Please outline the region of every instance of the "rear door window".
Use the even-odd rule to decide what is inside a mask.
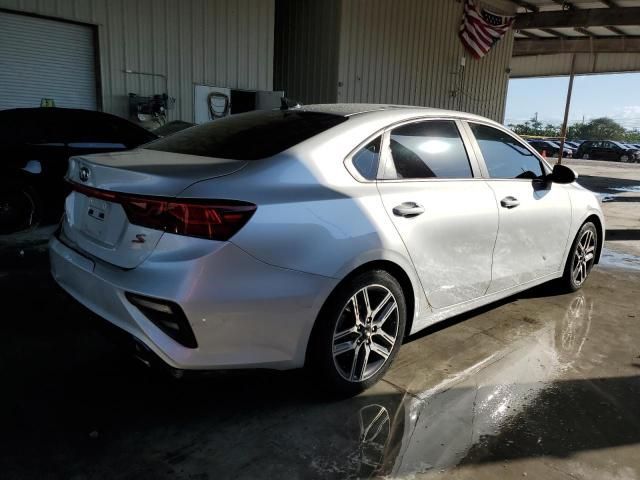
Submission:
[[[523,144],[507,133],[490,126],[473,123],[469,123],[477,141],[489,173],[490,178],[507,179],[531,179],[540,178],[545,174],[541,163],[535,155]]]
[[[471,178],[473,175],[467,154],[461,137],[454,121],[444,120],[430,120],[422,122],[411,123],[394,128],[390,133],[391,168],[385,170],[385,179],[462,178]]]
[[[345,116],[300,110],[277,110],[275,111],[258,111],[233,115],[191,128],[147,144],[144,148],[154,150],[193,155],[240,160],[256,160],[272,156],[296,145],[347,120]]]

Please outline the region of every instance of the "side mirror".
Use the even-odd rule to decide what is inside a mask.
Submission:
[[[569,184],[574,182],[578,178],[578,174],[572,169],[564,165],[560,164],[555,164],[553,168],[552,174],[550,176],[551,181],[555,183],[562,184]]]

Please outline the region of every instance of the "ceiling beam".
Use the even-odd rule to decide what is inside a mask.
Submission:
[[[585,28],[579,27],[577,27],[573,29],[577,32],[590,37],[593,36],[598,37],[594,33]]]
[[[625,32],[618,28],[613,26],[605,26],[603,27],[614,33],[620,35],[627,35]]]
[[[542,38],[538,35],[534,34],[534,33],[523,30],[518,30],[517,33],[519,33],[529,38],[537,39],[538,38]]]
[[[570,38],[548,39],[517,39],[514,43],[513,56],[537,55],[567,53],[620,53],[629,52],[636,53],[640,52],[640,37],[591,37],[589,38]]]
[[[555,37],[557,37],[564,38],[568,36],[563,33],[552,29],[546,28],[542,28],[544,29],[539,29],[544,32],[552,35]]]
[[[601,26],[640,25],[640,7],[619,7],[616,8],[582,9],[527,13],[517,14],[513,28],[518,29],[545,28],[555,28],[578,27]]]
[[[555,3],[559,5],[564,9],[562,10],[571,10],[575,9],[575,5],[573,5],[570,1],[560,0],[551,0]]]
[[[528,2],[521,0],[510,0],[511,2],[512,3],[529,11],[534,12],[538,12],[539,8],[536,6]]]

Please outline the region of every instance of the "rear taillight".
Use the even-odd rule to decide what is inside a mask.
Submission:
[[[241,229],[256,211],[257,206],[250,203],[231,200],[207,200],[148,197],[107,191],[88,187],[72,182],[73,189],[87,196],[120,204],[126,213],[130,223],[136,225],[182,235],[192,236],[214,240],[226,241]]]

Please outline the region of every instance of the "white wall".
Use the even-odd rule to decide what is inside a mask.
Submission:
[[[146,95],[166,92],[177,99],[175,109],[169,112],[169,118],[193,121],[193,83],[200,83],[239,88],[272,90],[273,72],[274,0],[0,0],[0,8],[32,13],[97,25],[99,33],[99,46],[103,110],[123,116],[128,116],[128,92]],[[126,69],[166,75],[166,83],[163,77],[143,76],[124,73]]]
[[[462,17],[463,3],[455,0],[343,0],[341,18],[338,101],[407,104],[458,110],[479,114],[499,121],[503,121],[509,75],[508,71],[513,45],[513,32],[509,31],[483,59],[476,60],[466,53],[458,37],[458,31]],[[497,1],[494,5],[506,14],[515,13],[515,5]],[[466,66],[462,70],[460,65],[462,56],[466,56]]]

